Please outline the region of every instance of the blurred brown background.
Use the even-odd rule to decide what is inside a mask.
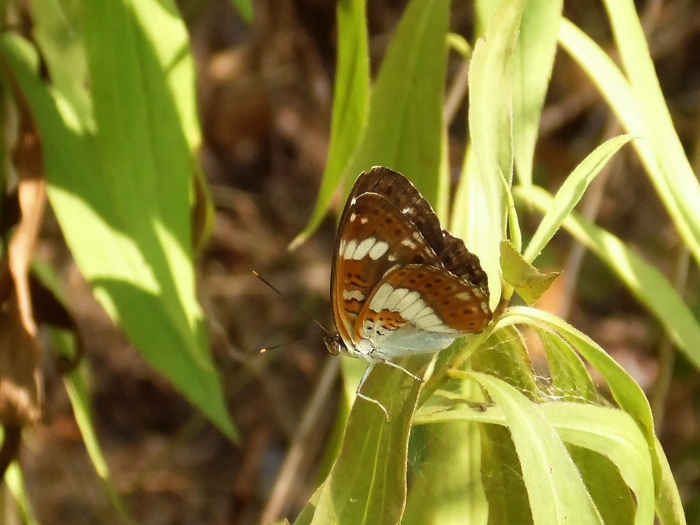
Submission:
[[[252,27],[243,22],[228,0],[179,0],[179,4],[190,31],[198,72],[199,103],[204,139],[200,157],[210,182],[217,212],[213,235],[199,262],[201,300],[210,324],[212,349],[223,376],[232,415],[243,436],[239,447],[229,442],[143,361],[101,310],[69,258],[55,223],[47,220],[39,255],[61,263],[71,306],[85,336],[99,436],[117,488],[139,524],[258,524],[309,397],[329,356],[322,346],[321,331],[251,275],[255,268],[293,301],[327,327],[332,327],[328,298],[331,247],[335,233],[334,219],[329,217],[315,236],[295,253],[288,253],[287,244],[302,230],[313,208],[328,148],[335,58],[335,3],[318,0],[256,0]],[[657,352],[663,338],[657,325],[595,257],[573,253],[571,239],[561,234],[537,263],[545,269],[566,270],[540,306],[563,315],[607,349],[648,392],[652,389],[658,372]],[[60,377],[48,364],[44,424],[29,434],[22,457],[30,494],[41,524],[116,523],[116,518],[89,461]],[[602,140],[620,132],[598,93],[563,52],[559,51],[542,124],[536,162],[536,182],[554,191],[570,171]],[[625,240],[672,279],[681,243],[636,158],[627,152],[616,157],[583,204],[598,223]],[[697,160],[700,96],[700,3],[688,0],[639,2],[664,93],[690,157]],[[660,436],[687,504],[689,523],[700,523],[698,402],[699,374],[678,357]],[[335,417],[338,387],[326,391],[327,403],[316,420],[291,489],[280,507],[292,518],[310,497]],[[368,11],[373,67],[375,71],[405,6],[406,1],[371,0]],[[613,48],[604,10],[596,1],[565,0],[565,14],[608,50]],[[466,109],[463,104],[451,126],[450,153],[455,174],[461,165],[466,126]],[[472,40],[473,14],[470,2],[454,2],[451,29]],[[691,270],[687,299],[698,311],[697,271]],[[306,339],[261,356],[260,347]],[[448,87],[461,62],[451,53],[448,71]],[[523,227],[531,232],[539,218],[522,216]]]

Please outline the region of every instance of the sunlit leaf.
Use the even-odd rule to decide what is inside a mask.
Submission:
[[[520,30],[515,50],[515,60],[514,75],[517,88],[513,90],[513,134],[514,158],[520,183],[527,187],[531,184],[534,153],[540,118],[551,76],[557,44],[557,33],[562,11],[563,0],[531,0],[525,2],[520,25]]]
[[[700,195],[700,187],[689,165],[662,98],[655,73],[633,4],[627,0],[606,2],[613,18],[613,27],[631,80],[625,78],[609,56],[578,28],[566,20],[562,21],[559,36],[561,45],[586,72],[608,102],[627,132],[644,140],[635,140],[633,144],[661,200],[696,261],[700,261],[700,215],[696,213]]]
[[[365,124],[369,94],[369,63],[365,6],[365,0],[339,0],[337,8],[338,55],[334,91],[332,119],[330,142],[328,157],[321,186],[312,217],[305,228],[292,243],[290,248],[295,249],[316,229],[326,213],[340,182],[345,168],[359,141]]]
[[[696,344],[700,339],[700,325],[692,312],[666,278],[653,266],[645,261],[618,238],[597,226],[572,213],[567,216],[563,223],[564,228],[573,235],[605,263],[616,276],[626,285],[629,290],[663,325],[673,340],[696,367],[700,367],[700,349]],[[551,210],[554,206],[553,198],[544,190],[533,186],[533,192],[529,193],[528,201],[542,212]],[[516,189],[515,194],[525,200],[524,196]]]
[[[523,255],[526,261],[532,262],[560,228],[563,221],[576,206],[582,197],[585,191],[593,180],[616,152],[633,137],[624,135],[609,140],[599,146],[581,162],[567,178],[557,192],[551,207],[547,209],[545,214]],[[531,188],[525,188],[518,194],[527,196]]]
[[[381,68],[371,94],[366,128],[359,145],[344,172],[346,194],[359,173],[377,165],[387,166],[404,174],[415,184],[428,201],[435,205],[437,198],[441,150],[442,98],[446,68],[447,46],[446,40],[449,18],[449,3],[442,0],[413,0],[406,9],[396,30],[382,62]]]
[[[32,50],[20,39],[7,33],[0,42],[0,48],[29,103],[40,131],[50,200],[74,258],[103,305],[148,360],[229,436],[235,433],[223,402],[221,386],[210,356],[201,312],[195,295],[190,214],[192,179],[195,164],[187,133],[189,112],[172,98],[172,81],[182,81],[192,57],[187,60],[187,35],[181,22],[149,2],[138,3],[147,13],[151,30],[158,26],[160,46],[170,46],[168,50],[153,48],[136,19],[116,0],[111,3],[111,17],[104,17],[105,4],[86,3],[84,9],[91,20],[89,34],[91,68],[97,72],[92,80],[93,95],[101,101],[95,107],[99,133],[95,138],[64,98],[41,82],[32,68]]]
[[[500,408],[507,422],[520,463],[524,481],[527,488],[534,523],[556,525],[570,521],[582,524],[602,524],[602,520],[595,507],[587,491],[582,479],[563,443],[548,420],[538,407],[510,385],[486,374],[473,373],[470,375],[482,385]]]
[[[490,304],[494,309],[501,296],[499,243],[506,237],[507,201],[506,193],[512,179],[513,152],[512,147],[512,116],[513,56],[523,5],[522,1],[500,3],[486,30],[484,37],[477,42],[470,67],[469,106],[469,127],[471,146],[466,156],[452,214],[451,231],[464,240],[467,247],[479,256],[482,266],[489,277]]]
[[[542,273],[536,268],[527,262],[519,252],[518,253],[509,241],[503,241],[501,244],[501,264],[504,281],[513,286],[515,290],[527,303],[531,305],[538,301],[560,274],[559,272]]]

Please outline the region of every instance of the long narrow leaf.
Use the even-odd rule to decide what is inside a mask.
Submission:
[[[624,135],[609,140],[599,146],[581,162],[567,178],[558,191],[551,206],[544,216],[524,253],[525,260],[532,262],[559,229],[566,216],[575,208],[588,186],[617,151],[633,137]],[[525,188],[526,195],[529,188]]]
[[[635,496],[636,513],[625,507],[611,511],[617,518],[613,523],[629,523],[630,514],[635,515],[635,523],[651,523],[654,515],[654,482],[650,452],[646,439],[639,427],[629,415],[622,410],[582,403],[568,403],[554,402],[537,405],[543,415],[567,444],[585,448],[609,458],[619,471],[625,483]],[[462,403],[451,410],[442,412],[420,409],[414,422],[419,425],[463,419],[472,422],[488,423],[492,425],[509,425],[502,406],[497,404],[483,411],[467,407]],[[601,472],[598,476],[587,481],[600,485],[608,482]],[[614,493],[610,497],[616,498],[622,496]],[[511,505],[516,504],[511,499]]]
[[[18,507],[19,513],[23,520],[23,523],[27,525],[40,525],[35,516],[35,513],[32,507],[29,495],[20,466],[17,461],[13,461],[7,468],[4,479],[10,492],[13,496]],[[0,428],[0,439],[5,439],[2,431]]]
[[[353,525],[396,524],[400,522],[406,500],[406,466],[411,419],[416,403],[420,384],[405,373],[379,364],[363,386],[363,394],[382,403],[391,415],[391,420],[387,422],[381,409],[374,403],[361,399],[355,401],[349,419],[340,453],[329,475],[319,491],[316,505],[309,504],[303,513],[305,517],[303,523],[322,525],[333,523]],[[312,512],[314,517],[308,522],[308,517]],[[423,357],[423,367],[428,360]]]
[[[86,234],[84,223],[77,224],[63,202],[55,209],[77,262],[110,315],[120,323],[139,350],[226,433],[232,437],[233,429],[224,404],[218,376],[211,361],[202,313],[196,299],[192,254],[192,225],[190,221],[193,181],[196,168],[192,149],[198,135],[194,97],[193,61],[189,50],[187,33],[174,5],[161,1],[144,1],[130,4],[121,0],[90,0],[83,5],[86,44],[94,104],[101,177],[90,176],[90,181],[61,172],[52,177],[53,184],[85,199],[113,233],[103,238]],[[95,240],[113,245],[110,262],[102,250],[94,250]]]
[[[606,381],[615,400],[620,407],[635,418],[640,427],[645,431],[647,437],[650,441],[654,435],[653,421],[649,404],[641,388],[618,363],[590,338],[553,314],[531,307],[521,307],[517,306],[508,308],[504,314],[497,322],[498,329],[515,324],[535,325],[543,329],[554,331],[572,343],[577,350],[598,372]]]
[[[369,62],[367,38],[367,25],[365,9],[365,0],[339,0],[337,8],[338,55],[334,91],[331,132],[328,158],[319,194],[312,217],[305,228],[290,245],[291,250],[295,248],[305,240],[317,227],[326,213],[340,181],[343,171],[356,148],[365,124],[369,94]]]
[[[647,140],[635,140],[633,144],[661,200],[696,261],[700,261],[700,216],[696,212],[700,198],[697,181],[693,177],[682,149],[678,153],[675,143],[677,136],[674,130],[666,125],[665,118],[659,116],[658,102],[654,99],[655,95],[647,93],[639,84],[659,82],[643,65],[643,72],[634,74],[638,86],[634,89],[608,56],[588,37],[570,22],[562,20],[559,36],[561,45],[587,73],[606,99],[628,133]],[[648,51],[645,43],[641,51],[636,49],[627,51],[628,60],[635,61],[637,52],[644,56],[644,50]],[[643,107],[648,103],[658,109],[647,110]],[[666,141],[671,141],[670,150],[666,151]],[[639,61],[648,61],[646,55]],[[667,132],[672,138],[663,138]],[[652,117],[648,111],[654,112]],[[669,156],[670,151],[675,152]]]
[[[700,324],[678,293],[658,270],[644,260],[616,237],[603,229],[583,219],[575,213],[569,215],[563,222],[563,227],[595,253],[626,286],[629,290],[662,324],[674,342],[696,367],[700,367],[700,349],[697,344],[700,339]],[[554,202],[551,196],[543,189],[534,187],[527,200],[542,212],[552,209]]]
[[[507,200],[506,193],[511,182],[513,159],[512,136],[513,53],[515,48],[523,5],[522,1],[501,2],[491,18],[483,38],[477,42],[470,67],[469,105],[469,128],[471,145],[466,156],[459,187],[456,195],[451,224],[452,231],[464,240],[467,247],[478,254],[482,266],[488,275],[492,308],[498,303],[501,295],[500,268],[500,241],[506,237]]]
[[[700,251],[696,250],[700,243],[700,216],[697,212],[697,207],[700,200],[700,186],[676,131],[656,73],[655,66],[652,60],[641,23],[633,0],[604,0],[608,12],[612,29],[624,67],[633,90],[640,103],[641,115],[644,121],[650,143],[661,169],[660,175],[665,181],[675,205],[682,215],[683,224],[675,224],[679,229],[683,227],[692,238],[693,243],[688,243],[697,263],[700,263]]]
[[[514,388],[506,383],[486,374],[474,373],[470,375],[481,384],[501,409],[506,419],[519,457],[524,480],[528,493],[534,521],[538,525],[550,524],[555,525],[569,522],[581,524],[602,524],[602,521],[566,448],[544,415],[535,405]]]
[[[375,165],[383,165],[399,171],[411,179],[428,201],[435,205],[437,201],[441,148],[442,102],[447,55],[447,35],[450,4],[448,0],[413,0],[406,9],[392,39],[371,94],[367,124],[360,143],[343,175],[347,191],[359,173]]]
[[[655,451],[654,442],[655,438],[652,413],[648,401],[641,388],[620,365],[589,337],[553,314],[529,307],[510,307],[497,323],[497,328],[518,324],[535,325],[542,329],[549,330],[557,333],[571,343],[577,350],[597,371],[606,381],[609,389],[618,406],[633,417],[645,435],[650,450],[655,452],[651,454],[654,473],[655,487],[659,488],[661,480],[661,467]]]
[[[642,524],[652,523],[654,518],[654,480],[652,468],[652,462],[646,440],[640,429],[629,415],[622,411],[615,409],[586,404],[552,403],[540,407],[548,419],[555,426],[559,435],[568,443],[597,452],[609,458],[619,470],[625,482],[634,494],[637,505],[635,523]],[[624,523],[623,518],[619,517],[615,522]],[[606,479],[598,479],[598,483],[604,484]]]
[[[85,371],[79,367],[66,377],[64,381],[78,425],[91,461],[95,468],[102,482],[108,497],[120,518],[120,522],[132,525],[137,522],[130,516],[113,483],[109,469],[97,439],[96,431],[94,427],[88,391],[84,377]]]
[[[655,451],[661,465],[662,477],[661,486],[656,499],[656,510],[659,520],[662,525],[686,525],[686,520],[683,505],[678,488],[674,480],[673,473],[659,441],[655,441]]]
[[[412,429],[411,436],[411,444],[417,443],[416,448],[420,449],[420,463],[417,467],[420,471],[411,484],[407,505],[402,525],[433,525],[468,523],[480,523],[486,519],[489,510],[481,480],[482,465],[481,460],[481,438],[478,425],[465,421],[450,421],[430,428]],[[472,381],[454,381],[455,394],[470,398],[481,389]]]
[[[163,102],[170,99],[168,89],[156,81],[167,69],[151,55],[149,74],[154,100],[144,98],[143,90],[121,85],[121,91],[142,91],[128,102],[105,109],[109,116],[101,115],[116,128],[106,133],[107,122],[101,124],[100,140],[95,139],[86,125],[59,94],[47,88],[39,79],[33,67],[32,51],[24,41],[8,34],[0,40],[0,51],[28,101],[41,132],[49,198],[76,261],[108,312],[120,323],[151,364],[162,372],[227,434],[233,436],[234,430],[224,406],[218,377],[212,365],[200,310],[195,297],[191,250],[189,197],[194,163],[180,123],[180,111]],[[125,126],[126,114],[133,111],[138,131]],[[100,153],[114,158],[108,169],[98,155],[98,143],[103,148]],[[167,122],[173,128],[151,134],[154,121],[160,126]],[[123,46],[117,54],[122,60],[135,59]],[[100,14],[103,23],[118,25],[116,19]],[[181,143],[178,155],[173,155],[173,145]],[[114,80],[103,70],[102,81]],[[163,114],[153,118],[144,116],[149,112]],[[170,70],[180,70],[172,63],[168,63]],[[110,40],[106,39],[99,46],[107,46]],[[121,137],[107,138],[122,131]],[[136,83],[144,86],[145,78]],[[131,26],[132,39],[136,30]]]
[[[558,398],[564,401],[583,402],[594,402],[598,400],[598,395],[594,382],[580,357],[571,346],[561,337],[548,331],[535,328],[543,344],[551,376],[552,386]]]
[[[525,2],[520,25],[520,31],[515,51],[515,88],[513,92],[513,148],[515,162],[520,183],[527,187],[531,185],[534,153],[540,118],[552,72],[557,44],[557,31],[561,17],[563,0],[540,0]]]

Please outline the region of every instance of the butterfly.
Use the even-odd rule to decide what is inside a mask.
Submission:
[[[384,167],[375,167],[360,175],[352,188],[340,219],[331,272],[331,300],[337,333],[325,337],[325,345],[332,354],[344,353],[367,360],[369,364],[357,388],[357,397],[378,405],[389,420],[387,409],[378,401],[362,394],[361,389],[372,368],[379,362],[397,368],[417,380],[422,380],[395,362],[397,358],[437,352],[444,349],[462,335],[482,332],[493,318],[489,304],[488,280],[477,256],[469,252],[462,241],[441,228],[439,220],[428,202],[404,175]]]

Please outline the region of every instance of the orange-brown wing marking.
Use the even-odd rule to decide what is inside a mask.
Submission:
[[[481,289],[470,282],[456,276],[442,268],[426,267],[415,265],[410,265],[391,272],[382,282],[378,291],[385,282],[395,290],[408,289],[418,292],[427,309],[423,309],[412,315],[406,315],[419,309],[409,305],[403,308],[397,308],[404,318],[418,327],[429,331],[433,327],[425,321],[420,320],[433,313],[446,327],[465,333],[477,333],[482,331],[490,321],[492,316],[488,303],[488,297]],[[390,297],[384,301],[384,306],[393,306]],[[379,304],[374,304],[373,297],[369,306],[374,310]]]

